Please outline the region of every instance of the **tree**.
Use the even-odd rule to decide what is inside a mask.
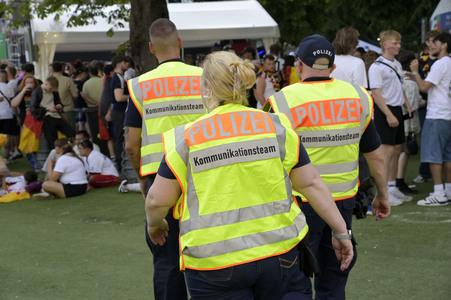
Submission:
[[[148,45],[149,39],[148,30],[152,22],[158,18],[168,18],[169,16],[166,0],[67,0],[63,1],[57,0],[44,0],[39,2],[32,0],[18,0],[8,2],[0,1],[0,11],[5,15],[14,16],[12,24],[16,26],[24,25],[33,13],[39,18],[44,18],[52,13],[56,13],[56,20],[58,20],[62,12],[69,11],[70,6],[75,5],[76,7],[67,24],[68,27],[79,26],[95,23],[95,17],[99,16],[106,19],[112,26],[107,33],[110,37],[114,32],[114,28],[125,26],[126,22],[129,22],[130,34],[130,39],[129,41],[131,56],[135,63],[137,73],[140,74],[149,70],[156,66],[157,62],[155,58],[150,54]],[[106,7],[111,8],[107,12]]]
[[[329,38],[333,38],[337,30],[345,26],[353,26],[363,34],[376,40],[381,30],[388,29],[393,29],[398,31],[402,34],[404,47],[417,51],[421,41],[421,19],[425,17],[429,18],[440,0],[425,1],[421,0],[401,0],[388,2],[384,0],[369,0],[365,1],[345,0],[305,0],[301,1],[289,0],[272,1],[268,0],[258,0],[279,25],[282,41],[297,45],[304,37],[316,33],[321,34]]]

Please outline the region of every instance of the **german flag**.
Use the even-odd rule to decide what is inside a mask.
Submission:
[[[31,113],[29,109],[25,118],[22,130],[21,129],[19,148],[22,152],[27,153],[37,152],[39,149],[39,138],[42,130],[43,122],[45,121],[38,121]]]

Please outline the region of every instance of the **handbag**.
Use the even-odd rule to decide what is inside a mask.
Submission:
[[[410,121],[410,129],[406,138],[406,144],[409,154],[414,155],[416,155],[418,152],[419,148],[416,137],[416,134],[413,127],[412,118]]]

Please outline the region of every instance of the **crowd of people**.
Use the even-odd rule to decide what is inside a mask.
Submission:
[[[150,51],[160,63],[155,69],[135,77],[132,61],[127,56],[117,55],[105,66],[100,62],[65,64],[55,61],[51,66],[51,75],[42,82],[34,77],[32,65],[24,65],[20,73],[10,65],[0,72],[0,132],[8,135],[5,159],[10,161],[21,155],[20,128],[32,119],[41,123],[43,136],[48,148],[54,147],[43,166],[39,166],[34,152],[26,153],[32,167],[47,172],[41,193],[35,194],[34,199],[65,198],[81,195],[93,188],[119,185],[119,192],[138,191],[146,201],[146,241],[153,255],[155,299],[187,299],[187,287],[193,299],[236,299],[242,297],[261,299],[313,299],[345,299],[345,288],[349,274],[357,259],[356,239],[352,232],[352,219],[360,200],[361,182],[370,182],[371,205],[367,213],[379,220],[389,217],[391,208],[412,200],[418,192],[404,180],[409,156],[415,154],[415,135],[421,134],[420,152],[422,165],[414,182],[418,184],[432,178],[435,188],[427,198],[416,201],[419,206],[444,206],[451,202],[451,57],[451,33],[430,31],[420,56],[401,48],[401,34],[394,30],[383,30],[380,35],[381,54],[357,48],[359,33],[355,28],[347,27],[338,30],[333,42],[318,34],[304,38],[295,51],[283,56],[280,44],[274,44],[261,58],[253,46],[246,47],[238,56],[230,45],[206,55],[180,57],[182,42],[174,24],[167,19],[158,19],[149,27]],[[119,182],[126,157],[135,171],[139,183]]]
[[[0,67],[0,119],[0,133],[5,135],[7,140],[4,150],[5,165],[25,155],[30,162],[30,168],[37,173],[46,173],[41,193],[35,194],[34,199],[65,198],[80,195],[93,188],[118,185],[123,165],[124,149],[123,128],[120,117],[125,111],[128,94],[126,80],[134,76],[131,58],[117,54],[109,65],[100,61],[84,62],[78,60],[70,64],[56,61],[50,65],[50,75],[42,81],[35,77],[34,65],[30,63],[24,64],[19,70],[5,61]],[[124,72],[128,77],[124,79]]]

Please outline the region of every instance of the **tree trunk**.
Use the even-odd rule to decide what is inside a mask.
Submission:
[[[166,0],[130,0],[131,7],[129,24],[130,30],[130,46],[131,56],[135,64],[135,70],[138,75],[149,71],[157,66],[158,62],[155,56],[150,53],[149,46],[149,29],[152,22],[159,18],[169,18],[169,15]]]

